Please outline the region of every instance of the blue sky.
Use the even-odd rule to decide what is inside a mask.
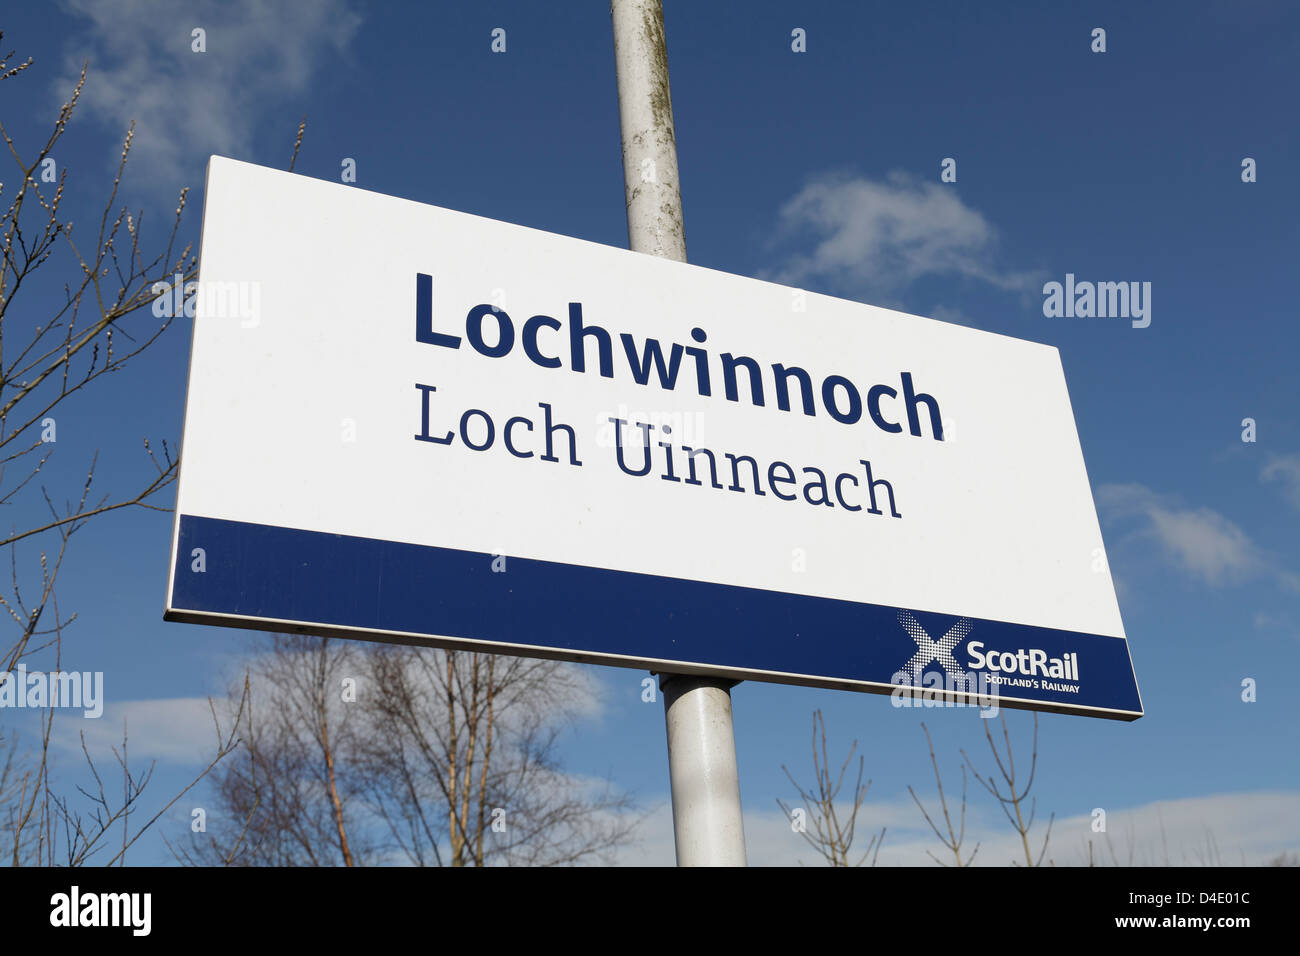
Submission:
[[[1283,2],[1022,4],[665,3],[688,255],[692,262],[1059,346],[1147,713],[1133,724],[1048,715],[1041,718],[1039,807],[1057,813],[1058,860],[1077,858],[1092,808],[1107,807],[1113,832],[1154,855],[1161,824],[1176,858],[1212,835],[1226,859],[1254,861],[1300,845],[1299,699],[1285,682],[1300,656],[1300,437],[1295,275],[1300,199],[1294,99],[1300,16]],[[67,201],[88,221],[109,180],[126,124],[138,121],[126,196],[161,230],[182,184],[193,189],[184,234],[197,242],[206,157],[213,152],[283,169],[301,116],[309,121],[296,172],[337,182],[344,157],[357,160],[358,187],[622,247],[627,242],[610,21],[604,2],[403,4],[99,3],[77,0],[4,12],[4,45],[36,60],[29,72],[0,89],[4,120],[19,146],[42,142],[82,60],[91,60],[86,96],[56,158],[74,183]],[[259,635],[161,622],[171,516],[136,511],[105,517],[77,535],[59,601],[80,614],[65,651],[78,669],[105,671],[112,721],[130,712],[134,753],[159,755],[158,796],[193,772],[194,700],[220,691],[234,655],[260,646]],[[810,861],[774,803],[794,796],[780,765],[808,777],[811,711],[825,711],[836,751],[859,739],[873,783],[868,819],[890,827],[881,861],[924,862],[925,835],[906,788],[933,785],[918,716],[874,696],[745,683],[732,696],[752,862]],[[180,323],[128,371],[62,408],[49,483],[59,496],[73,494],[96,448],[105,490],[130,488],[147,471],[139,439],[180,441],[189,327]],[[600,716],[577,725],[564,744],[570,771],[608,777],[656,810],[628,861],[671,861],[662,705],[641,702],[641,671],[599,669]],[[1152,324],[1141,330],[1120,319],[1044,318],[1042,284],[1065,278],[1152,283]],[[979,718],[966,711],[925,713],[947,776],[984,746]],[[1010,862],[996,806],[973,790],[972,812],[993,864]],[[161,840],[149,838],[135,862],[166,859]],[[207,53],[189,52],[193,27],[207,29]],[[957,159],[957,183],[939,183],[943,158]],[[489,52],[493,28],[507,30],[506,53]],[[1256,159],[1258,182],[1242,183],[1242,158]],[[807,30],[807,53],[791,52],[793,28]],[[1010,726],[1024,740],[1033,718],[1017,712]],[[1107,52],[1090,51],[1093,28],[1106,29]],[[1257,702],[1240,700],[1245,677],[1258,680]],[[1242,442],[1242,419],[1257,421],[1258,441]],[[829,194],[833,216],[810,197]],[[183,832],[188,814],[163,823]]]

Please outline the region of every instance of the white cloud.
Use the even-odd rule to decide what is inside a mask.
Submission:
[[[1209,508],[1186,508],[1140,484],[1105,484],[1096,490],[1097,504],[1104,518],[1110,523],[1127,521],[1138,522],[1134,536],[1154,540],[1174,566],[1214,588],[1258,577],[1270,577],[1289,590],[1297,590],[1298,576],[1278,566],[1276,559],[1259,548],[1242,529],[1224,516]]]
[[[1092,815],[1082,815],[1055,822],[1052,853],[1058,864],[1086,864],[1088,840],[1092,840],[1095,861],[1100,865],[1260,865],[1285,852],[1295,852],[1300,846],[1300,793],[1264,791],[1222,794],[1158,801],[1135,808],[1108,812],[1106,834],[1092,833]]]
[[[1273,456],[1261,472],[1262,479],[1266,481],[1276,481],[1281,483],[1283,494],[1293,507],[1300,511],[1300,453],[1286,456]]]
[[[905,802],[867,802],[859,810],[853,859],[863,856],[873,835],[885,828],[886,834],[878,859],[878,865],[910,865],[932,863],[924,849],[942,850],[934,841],[924,842],[917,827],[925,824],[910,799]],[[790,822],[781,810],[774,807],[771,811],[749,808],[743,811],[747,860],[750,866],[822,866],[825,862],[800,834],[792,830]],[[617,860],[619,865],[671,866],[676,864],[671,802],[665,794],[637,830],[637,843],[621,850]],[[840,809],[840,819],[848,820],[848,806]],[[901,843],[892,833],[905,833]]]
[[[136,120],[131,165],[141,167],[151,181],[168,190],[201,180],[204,160],[213,152],[242,158],[249,154],[256,123],[269,105],[306,90],[321,67],[346,48],[360,21],[344,0],[268,4],[253,0],[203,0],[186,6],[156,0],[65,0],[66,8],[89,21],[88,35],[68,47],[64,87],[70,89],[85,58],[91,62],[81,104],[119,134]],[[281,125],[286,163],[299,116],[286,114]],[[206,30],[206,53],[192,52],[191,30]]]
[[[124,726],[127,734],[128,753],[133,767],[140,761],[163,760],[189,765],[209,762],[216,754],[216,734],[207,698],[173,698],[112,703],[105,707],[103,716],[97,719],[61,717],[55,721],[54,743],[63,749],[80,753],[83,733],[87,749],[97,763],[114,761],[113,748],[121,752]]]
[[[778,242],[813,240],[813,252],[792,254],[772,279],[794,285],[816,277],[849,287],[868,288],[877,294],[897,290],[927,275],[955,275],[974,278],[1004,289],[1027,290],[1032,284],[1031,275],[1006,272],[995,265],[996,231],[981,213],[964,204],[951,185],[921,182],[896,171],[882,181],[829,173],[812,180],[781,208]]]
[[[1263,792],[1221,794],[1159,801],[1132,808],[1107,810],[1106,833],[1094,833],[1091,813],[1054,821],[1044,864],[1087,866],[1090,840],[1096,865],[1260,865],[1284,852],[1300,851],[1300,792]],[[929,852],[947,863],[947,852],[928,829],[913,803],[868,803],[860,811],[857,830],[862,846],[883,826],[888,828],[878,860],[879,866],[935,866]],[[746,849],[750,866],[825,865],[779,811],[750,811],[745,812]],[[968,811],[964,852],[973,852],[977,844],[976,866],[1009,866],[1025,857],[1020,838],[1001,817]],[[639,830],[640,844],[621,851],[619,865],[674,865],[671,806],[665,799]],[[1046,830],[1046,816],[1033,829],[1035,853]]]
[[[1273,614],[1263,611],[1256,611],[1253,619],[1256,629],[1267,630],[1290,629],[1291,621],[1288,615],[1282,614]]]

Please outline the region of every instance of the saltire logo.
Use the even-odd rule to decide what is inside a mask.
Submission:
[[[911,674],[912,684],[919,685],[923,671],[931,663],[937,661],[948,676],[955,677],[967,677],[966,673],[953,656],[953,651],[971,630],[971,621],[962,617],[950,627],[937,641],[933,640],[910,612],[903,609],[898,616],[899,622],[917,645],[917,649],[901,670]]]

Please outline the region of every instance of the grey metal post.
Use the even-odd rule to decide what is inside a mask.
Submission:
[[[676,853],[679,866],[746,866],[746,857],[733,728],[730,688],[736,682],[685,675],[662,674],[659,681],[664,697]]]
[[[685,262],[686,252],[661,0],[611,0],[630,249]],[[664,698],[676,851],[678,866],[745,866],[746,861],[730,694],[734,682],[693,676],[664,674],[659,676]]]

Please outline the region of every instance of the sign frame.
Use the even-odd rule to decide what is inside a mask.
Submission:
[[[1129,720],[1144,714],[1129,647],[1116,607],[1098,612],[1098,618],[1113,619],[1112,634],[987,617],[927,605],[919,607],[848,599],[831,595],[783,591],[743,583],[673,576],[660,570],[576,564],[553,556],[500,552],[350,533],[345,529],[327,530],[201,513],[207,509],[185,510],[186,499],[196,494],[187,486],[186,455],[182,455],[164,619],[174,621],[293,633],[309,633],[382,642],[431,646],[488,653],[501,653],[738,680],[756,680],[900,696],[899,674],[911,671],[915,689],[940,702],[980,703],[989,700],[988,684],[966,690],[922,684],[923,676],[972,677],[951,655],[960,647],[970,656],[976,642],[986,661],[994,661],[983,673],[1017,674],[1015,678],[1002,677],[993,694],[998,706]],[[477,236],[500,235],[540,250],[554,247],[556,259],[572,254],[626,257],[607,260],[622,263],[644,283],[646,276],[697,277],[700,283],[735,282],[788,294],[803,292],[792,289],[564,237],[396,199],[356,189],[213,157],[209,167],[198,289],[198,316],[194,324],[183,453],[192,441],[209,442],[202,452],[208,468],[219,458],[202,428],[212,425],[196,426],[192,415],[208,416],[204,397],[216,394],[212,383],[220,380],[206,359],[200,360],[200,324],[228,320],[222,334],[230,335],[232,315],[216,315],[204,283],[222,280],[202,267],[211,262],[209,210],[215,209],[224,250],[231,249],[231,224],[242,215],[255,218],[254,202],[232,215],[223,206],[235,203],[235,185],[262,181],[261,199],[283,191],[329,197],[350,208],[371,203],[386,210],[415,206],[443,226],[449,223],[478,231]],[[1075,453],[1082,486],[1075,480],[1071,492],[1077,500],[1079,488],[1087,489],[1087,480],[1059,357],[1054,348],[851,302],[805,293],[818,304],[860,310],[865,322],[879,322],[881,328],[903,328],[906,321],[961,330],[964,341],[976,341],[969,336],[1001,340],[997,347],[1017,350],[1017,358],[1027,349],[1048,350],[1055,355],[1055,368],[1037,352],[1042,379],[1054,387],[1058,377],[1060,392],[1043,401],[1063,401],[1070,433],[1061,441],[1065,457]],[[869,660],[871,676],[783,666],[791,659],[787,647],[767,654],[746,648],[746,637],[782,627],[785,641],[814,659],[825,660],[846,642],[866,639],[865,659],[878,652],[888,660]],[[863,396],[904,398],[909,420],[889,421],[904,438],[944,440],[938,401],[920,391],[922,387],[938,392],[928,379],[918,386],[922,375],[904,371],[898,387],[875,386]],[[416,314],[413,337],[409,317],[401,320],[411,345],[441,357],[452,353],[445,342],[430,341],[429,336],[472,338],[472,327],[435,326],[423,312],[424,278],[429,278],[428,297],[437,296],[446,267],[435,263],[427,274],[415,270],[415,288],[408,290]],[[1054,687],[1066,686],[1070,674],[1079,681],[1079,644],[1086,646],[1082,674],[1099,667],[1132,681],[1106,696],[1082,695],[1078,704],[1064,697],[1019,696],[1016,681],[1039,681]],[[519,639],[519,609],[537,608],[554,616],[567,612],[583,597],[607,612],[603,617],[557,622],[534,617],[534,634],[546,632],[548,642]],[[858,476],[870,493],[869,522],[905,517],[895,509],[894,485],[873,478],[871,460],[864,457],[865,475]],[[416,389],[427,388],[421,395],[424,419],[413,439],[444,444],[429,430],[430,402],[436,389],[416,383]],[[481,337],[474,344],[480,357],[505,344],[504,321],[483,311],[479,320],[498,324],[495,344]],[[448,583],[444,602],[421,603],[420,579]],[[688,637],[713,640],[711,660],[701,660],[701,653],[673,653]],[[835,417],[837,397],[848,392],[823,386],[821,411]],[[1100,547],[1100,531],[1089,491],[1086,510],[1074,500],[1075,518],[1088,512]],[[631,420],[614,425],[620,465],[626,476],[634,473],[623,467],[622,427],[631,428]],[[737,402],[731,394],[709,394],[700,388],[699,400]],[[505,558],[512,570],[493,577],[492,559]],[[438,625],[410,626],[428,612],[442,617]],[[930,398],[935,408],[929,424],[918,410]],[[862,512],[869,499],[852,509],[836,484],[841,507]],[[263,382],[267,395],[283,397],[292,393],[287,387],[278,391]],[[888,485],[888,506],[875,498],[879,485]],[[603,365],[585,379],[603,385]],[[1115,598],[1107,569],[1100,595],[1108,585],[1111,601]],[[470,354],[469,342],[460,342],[457,358]],[[519,335],[524,312],[518,312],[512,336]],[[219,450],[229,457],[239,455],[229,442]],[[551,430],[549,406],[542,404],[546,411],[548,453]],[[389,591],[381,596],[381,585],[366,575],[378,574]],[[573,355],[568,356],[572,369],[559,368],[556,373],[578,371]],[[755,490],[761,488],[758,463],[753,468]],[[647,377],[652,369],[649,352],[643,352]],[[1069,460],[1061,469],[1074,475],[1075,461]],[[578,460],[576,431],[572,437],[573,461]],[[271,305],[284,301],[283,290],[276,291]],[[762,407],[769,417],[780,416],[776,409]],[[214,182],[222,193],[214,207]],[[430,300],[427,311],[442,317]],[[952,660],[960,673],[955,675],[946,662]],[[194,571],[194,561],[203,563],[202,573]],[[541,327],[562,335],[548,322]],[[215,257],[218,273],[223,266],[220,256]],[[254,385],[261,380],[233,378]],[[408,208],[402,215],[420,216]],[[504,309],[493,308],[491,313],[506,314]],[[201,384],[196,399],[196,373]],[[865,420],[864,407],[858,407],[859,416]],[[649,463],[649,431],[645,432]],[[592,351],[602,363],[600,348]],[[629,347],[628,363],[635,361]],[[325,354],[321,345],[314,354]],[[891,680],[879,679],[892,672]],[[804,498],[812,502],[805,487]],[[319,213],[327,219],[334,213]]]

